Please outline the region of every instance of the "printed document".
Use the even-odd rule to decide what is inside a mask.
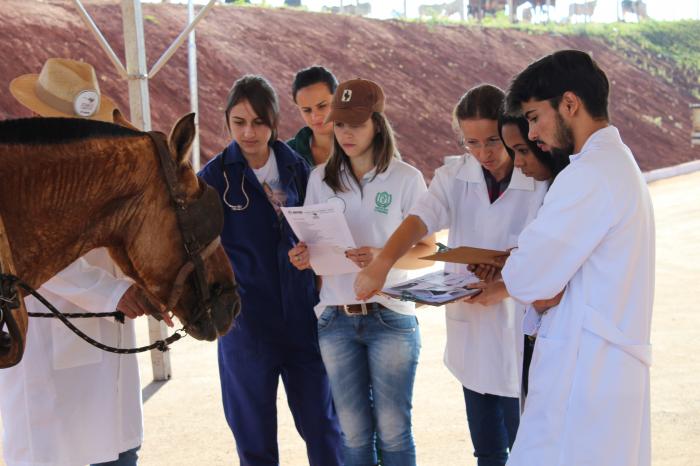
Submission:
[[[360,270],[358,266],[345,256],[345,251],[356,247],[344,215],[338,206],[327,203],[296,207],[282,207],[282,211],[292,229],[301,242],[306,243],[309,249],[311,267],[317,275],[333,275],[351,273],[355,273]]]

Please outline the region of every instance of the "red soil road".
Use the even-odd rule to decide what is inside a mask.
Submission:
[[[645,171],[700,158],[700,152],[690,146],[690,112],[687,104],[693,100],[687,89],[667,83],[635,66],[633,61],[592,38],[533,35],[516,31],[384,21],[281,9],[218,6],[197,28],[202,154],[206,160],[217,153],[228,142],[222,112],[228,90],[235,79],[248,72],[266,75],[280,94],[282,116],[280,135],[290,137],[302,123],[292,102],[289,89],[296,70],[317,62],[331,68],[341,80],[360,77],[376,80],[386,89],[388,114],[398,134],[399,147],[405,159],[416,165],[429,178],[442,161],[442,156],[460,151],[451,124],[451,109],[466,89],[483,81],[506,87],[510,77],[536,58],[560,48],[575,48],[591,52],[609,75],[612,85],[612,118]],[[102,91],[115,99],[120,107],[128,111],[127,87],[83,23],[71,1],[4,0],[0,6],[0,88],[6,90],[12,78],[28,72],[37,72],[48,57],[64,57],[83,60],[97,66]],[[153,128],[167,131],[189,108],[186,50],[183,46],[151,82]],[[151,67],[187,23],[186,9],[183,5],[143,4],[148,62]],[[120,4],[115,1],[87,2],[87,8],[119,57],[124,54]],[[0,94],[0,118],[27,116],[27,112],[5,91]],[[658,66],[667,69],[669,64],[658,59]],[[661,126],[652,121],[661,117]]]

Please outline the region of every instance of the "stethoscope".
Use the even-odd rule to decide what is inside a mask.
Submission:
[[[241,212],[246,210],[250,203],[250,199],[245,189],[245,175],[244,170],[241,174],[241,183],[240,188],[245,200],[244,204],[233,205],[227,201],[227,196],[231,186],[225,169],[224,158],[222,153],[221,162],[221,167],[225,182],[225,189],[222,198],[225,205],[234,212]],[[300,185],[298,180],[296,172],[292,167],[294,184],[301,201],[303,202],[305,195],[305,189],[300,189]]]
[[[222,153],[221,162],[221,166],[225,182],[225,190],[222,196],[222,199],[226,206],[228,206],[232,211],[236,212],[240,212],[245,210],[249,207],[250,199],[245,189],[244,183],[245,181],[245,175],[242,171],[241,178],[241,191],[245,199],[245,204],[234,205],[230,204],[227,200],[227,196],[230,186],[224,163],[224,157]]]

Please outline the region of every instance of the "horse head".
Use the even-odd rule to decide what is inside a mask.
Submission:
[[[213,340],[227,332],[240,309],[240,302],[231,265],[218,239],[223,227],[223,210],[217,192],[196,176],[189,162],[189,156],[195,133],[194,113],[183,117],[176,123],[167,139],[160,133],[151,134],[151,156],[158,160],[159,172],[145,188],[137,210],[127,212],[131,219],[124,223],[123,247],[110,247],[110,254],[123,271],[137,280],[151,299],[175,314],[184,325],[187,332],[197,339]]]

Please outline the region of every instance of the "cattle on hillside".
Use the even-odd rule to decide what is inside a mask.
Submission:
[[[648,18],[647,13],[647,6],[644,0],[623,0],[621,3],[622,17],[624,20],[627,14],[631,14],[636,16],[637,22]]]
[[[419,18],[434,17],[449,17],[459,12],[460,19],[464,19],[464,0],[455,0],[450,2],[435,4],[422,4],[418,6]]]
[[[583,16],[585,22],[588,22],[593,15],[597,4],[597,0],[594,0],[583,3],[571,3],[569,6],[569,20],[571,21],[579,17]]]
[[[370,2],[364,2],[362,3],[358,2],[355,4],[343,5],[342,8],[338,6],[323,6],[322,9],[323,12],[335,14],[345,14],[359,16],[368,16],[371,12],[371,6]]]
[[[460,18],[464,20],[464,7],[466,3],[467,16],[480,20],[488,15],[495,16],[498,11],[505,11],[506,6],[510,4],[511,0],[454,0],[456,1],[434,4],[425,4],[419,5],[419,17],[423,18],[430,17],[450,17],[456,13],[460,13]],[[536,11],[543,12],[546,6],[556,7],[556,0],[512,0],[512,8],[515,10],[525,3],[529,3],[532,9],[526,13],[531,15]]]
[[[512,6],[513,10],[511,20],[515,21],[516,17],[515,10],[518,10],[523,4],[529,4],[522,9],[522,21],[528,23],[532,22],[539,14],[541,19],[541,17],[546,16],[546,20],[549,21],[549,15],[551,12],[550,8],[556,8],[556,0],[512,0],[513,4]]]

